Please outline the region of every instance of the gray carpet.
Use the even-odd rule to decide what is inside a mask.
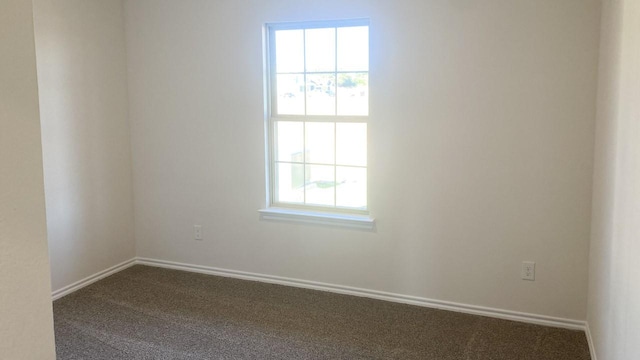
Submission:
[[[54,302],[55,335],[58,359],[369,359],[487,359],[506,360],[521,359],[542,360],[549,359],[574,360],[590,359],[584,332],[565,330],[330,293],[143,266],[134,266]]]

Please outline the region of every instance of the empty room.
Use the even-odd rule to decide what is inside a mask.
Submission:
[[[0,0],[0,360],[97,359],[221,359],[640,360],[640,266],[640,196],[640,0]]]

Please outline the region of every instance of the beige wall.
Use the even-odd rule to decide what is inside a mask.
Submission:
[[[53,289],[57,290],[67,285],[134,257],[135,245],[133,234],[133,200],[131,180],[131,157],[127,101],[126,64],[123,9],[121,1],[87,0],[34,0],[34,13],[43,143],[46,202]]]
[[[598,0],[392,1],[196,0],[182,1],[135,0],[125,2],[135,201],[135,232],[139,256],[337,284],[574,319],[585,319],[591,206],[592,165],[600,9]],[[259,221],[257,210],[265,206],[263,108],[262,25],[268,21],[371,17],[371,112],[369,130],[370,209],[378,224],[375,233]],[[527,282],[519,279],[522,260],[537,261],[537,281]],[[204,242],[193,241],[193,224],[203,224]]]
[[[0,358],[10,360],[34,360],[55,359],[50,288],[42,165],[36,65],[31,1],[17,0],[3,0],[0,4]]]
[[[640,251],[640,132],[640,2],[633,0],[603,0],[600,76],[598,107],[591,246],[588,321],[599,360],[624,360],[640,358],[640,268],[638,264]]]

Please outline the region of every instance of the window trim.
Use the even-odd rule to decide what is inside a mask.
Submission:
[[[305,224],[344,228],[356,230],[373,231],[376,229],[375,220],[367,215],[361,215],[330,213],[307,210],[299,210],[287,208],[273,207],[259,210],[261,220]]]
[[[265,24],[263,30],[264,75],[265,157],[266,208],[259,210],[261,219],[268,220],[335,226],[365,230],[375,230],[375,220],[369,216],[369,193],[367,189],[367,209],[360,209],[344,207],[275,202],[274,157],[276,152],[275,145],[275,124],[280,121],[328,122],[335,123],[361,123],[368,124],[369,116],[309,115],[290,115],[272,114],[276,107],[276,100],[274,96],[277,92],[274,76],[277,70],[274,61],[276,48],[272,45],[275,40],[275,31],[282,30],[349,27],[354,26],[365,26],[370,27],[370,20],[366,18],[356,19],[273,23]],[[368,164],[362,168],[369,169]],[[367,187],[369,182],[367,170]],[[370,74],[370,69],[365,73]]]

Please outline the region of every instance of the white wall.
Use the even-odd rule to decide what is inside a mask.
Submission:
[[[128,116],[123,1],[85,0],[34,0],[34,13],[40,95],[47,214],[53,289],[56,290],[135,256],[130,140]]]
[[[592,163],[598,50],[600,2],[596,0],[394,1],[195,0],[183,1],[135,0],[125,2],[135,201],[135,232],[139,256],[331,283],[574,319],[585,319],[591,204]],[[262,25],[269,21],[371,17],[371,112],[369,130],[369,189],[371,214],[378,220],[375,233],[259,221],[257,210],[265,206],[263,110]],[[537,281],[528,282],[520,280],[520,265],[523,260],[537,261]],[[202,223],[205,241],[192,240],[192,225]]]
[[[608,0],[603,2],[600,78],[598,104],[595,171],[594,180],[592,234],[590,260],[589,304],[588,319],[598,358],[602,360],[624,360],[640,358],[640,270],[637,262],[640,257],[640,173],[640,72],[640,2],[633,0]]]
[[[49,272],[43,179],[35,52],[31,1],[15,0],[3,0],[0,4],[0,314],[0,358],[5,359],[38,360],[55,359]]]

